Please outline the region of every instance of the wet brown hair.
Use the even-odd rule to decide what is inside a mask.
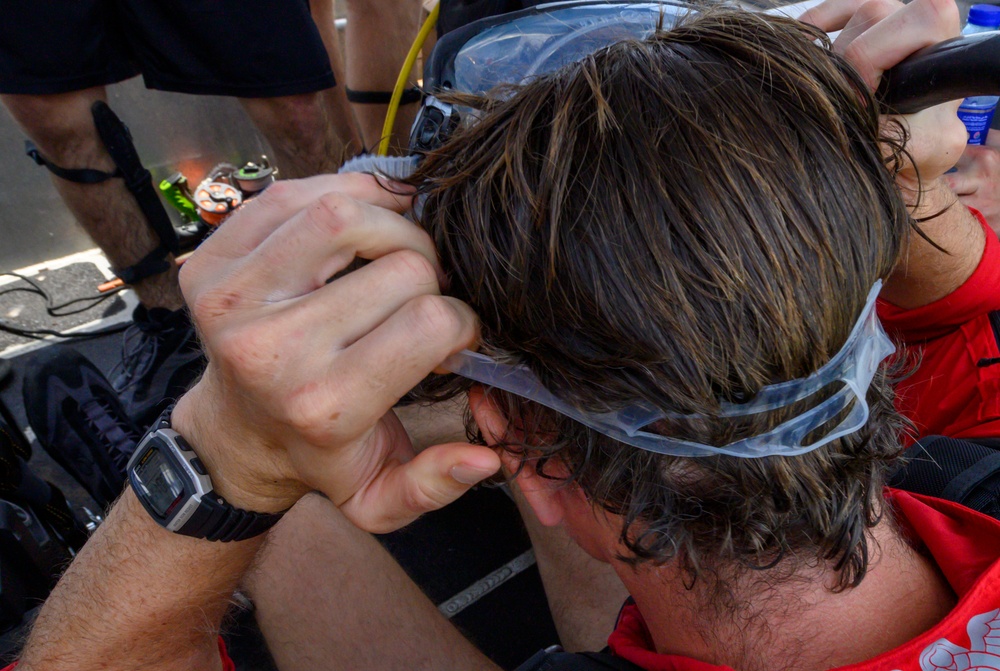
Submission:
[[[641,399],[669,411],[713,415],[721,401],[745,401],[766,385],[809,375],[841,349],[874,282],[890,273],[912,221],[892,182],[900,144],[881,135],[876,103],[853,69],[831,51],[824,33],[796,21],[731,10],[712,10],[646,39],[618,43],[548,76],[474,101],[483,116],[426,159],[414,180],[426,197],[421,221],[436,241],[452,294],[469,303],[482,318],[482,348],[491,354],[528,365],[555,394],[592,411],[615,409]],[[868,530],[878,522],[886,466],[898,455],[900,423],[884,373],[878,374],[868,394],[872,417],[862,430],[803,456],[742,459],[723,456],[695,459],[652,454],[617,442],[547,409],[509,394],[493,392],[519,430],[506,447],[531,459],[543,475],[554,457],[566,465],[592,502],[623,517],[622,538],[634,562],[679,560],[692,577],[730,567],[769,568],[789,557],[839,571],[839,589],[860,583],[869,562]],[[802,408],[732,420],[675,421],[655,427],[664,433],[718,446],[768,430]],[[452,395],[469,383],[452,378],[438,395]]]

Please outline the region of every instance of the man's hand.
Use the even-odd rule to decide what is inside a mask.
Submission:
[[[959,14],[953,0],[915,0],[907,5],[895,0],[828,0],[800,16],[800,20],[814,25],[828,32],[841,30],[832,47],[849,61],[873,90],[877,87],[883,73],[916,51],[960,35]],[[960,101],[953,101],[913,114],[887,118],[886,123],[900,122],[908,131],[909,137],[906,147],[909,156],[900,176],[900,186],[905,191],[916,191],[918,174],[924,188],[934,187],[934,181],[957,162],[965,147],[967,135],[964,125],[956,116]]]
[[[988,135],[986,146],[968,145],[957,166],[957,171],[944,176],[945,183],[958,195],[960,202],[967,206],[975,208],[983,214],[993,231],[1000,235],[1000,138],[1000,131],[994,131],[995,135]]]
[[[934,244],[917,235],[910,235],[895,270],[883,288],[882,297],[903,308],[914,308],[934,302],[955,290],[974,272],[982,255],[984,238],[981,227],[965,208],[956,206],[956,198],[941,176],[958,161],[966,146],[967,131],[957,116],[958,100],[913,114],[884,118],[884,128],[889,134],[897,123],[908,131],[905,163],[897,178],[899,189],[924,233]],[[833,47],[851,63],[874,90],[884,72],[918,50],[959,35],[959,14],[953,0],[914,0],[906,5],[894,0],[827,0],[799,18],[828,32],[842,30]]]
[[[453,353],[475,342],[478,320],[467,305],[440,294],[440,271],[430,237],[399,214],[410,206],[410,198],[394,194],[367,175],[335,175],[275,184],[231,219],[184,265],[180,281],[210,361],[203,380],[179,403],[174,414],[175,427],[195,446],[222,494],[238,505],[260,511],[285,509],[311,488],[324,492],[358,527],[379,533],[401,527],[424,512],[444,506],[499,468],[499,457],[488,448],[459,443],[432,446],[417,454],[391,408],[397,400]],[[358,257],[372,263],[328,282]]]
[[[174,427],[194,445],[220,493],[238,507],[265,512],[286,509],[308,488],[322,489],[358,527],[382,532],[459,497],[472,484],[499,469],[499,457],[487,448],[458,443],[431,446],[415,457],[409,439],[390,409],[397,399],[451,353],[476,340],[476,318],[465,304],[440,296],[435,250],[425,233],[399,215],[410,202],[380,187],[372,178],[354,175],[317,177],[299,182],[275,184],[225,224],[185,265],[181,280],[211,361],[202,382],[180,400],[173,414]],[[234,590],[261,545],[262,537],[234,543],[215,543],[174,534],[154,523],[129,488],[70,567],[41,610],[21,661],[24,669],[221,669],[216,632]],[[346,269],[355,256],[373,260],[363,268],[327,283],[328,278]]]

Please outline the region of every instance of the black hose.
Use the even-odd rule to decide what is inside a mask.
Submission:
[[[987,32],[951,39],[919,51],[885,73],[875,95],[888,111],[903,114],[913,113],[949,101],[974,96],[1000,96],[1000,32]]]

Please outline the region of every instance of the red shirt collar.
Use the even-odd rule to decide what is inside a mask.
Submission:
[[[959,646],[969,645],[965,627],[968,621],[985,610],[1000,607],[1000,521],[950,502],[891,489],[886,489],[886,498],[902,531],[911,542],[929,553],[959,598],[959,604],[938,626],[900,647],[861,664],[841,668],[846,671],[901,669],[912,667],[907,662],[918,658],[934,641],[946,638]],[[728,668],[677,655],[656,654],[651,636],[636,605],[630,600],[622,610],[617,625],[608,642],[613,653],[649,671],[733,671]]]

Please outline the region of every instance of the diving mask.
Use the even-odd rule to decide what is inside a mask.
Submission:
[[[499,85],[524,83],[534,77],[550,73],[595,51],[626,39],[646,39],[660,26],[670,28],[683,15],[691,11],[690,7],[680,2],[599,2],[584,1],[548,3],[519,11],[483,18],[447,33],[438,41],[424,68],[424,90],[431,94],[424,102],[411,132],[410,149],[416,153],[424,153],[440,145],[473,111],[459,109],[437,98],[443,91],[481,95]]]

